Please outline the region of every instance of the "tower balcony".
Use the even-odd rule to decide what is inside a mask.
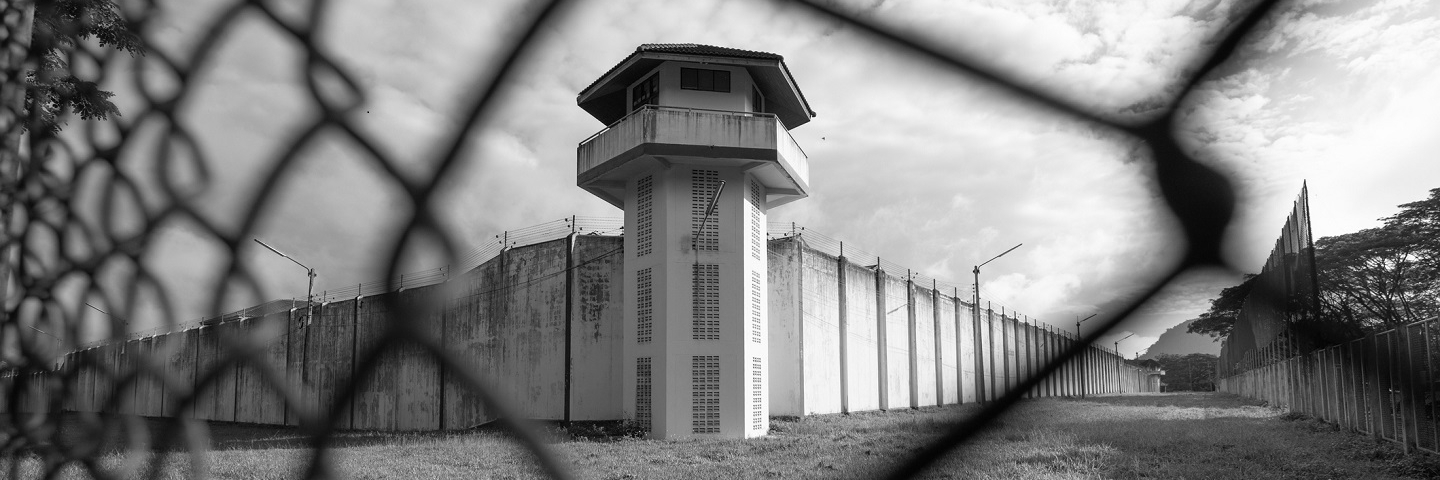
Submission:
[[[767,189],[767,207],[774,207],[808,196],[808,158],[776,115],[768,113],[725,111],[649,105],[635,111],[581,142],[578,147],[577,185],[622,209],[626,181],[650,169],[677,163],[742,168],[753,173]]]

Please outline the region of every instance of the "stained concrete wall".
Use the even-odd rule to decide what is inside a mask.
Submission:
[[[295,403],[285,405],[285,425],[299,425],[302,412],[307,414],[316,411],[314,396],[307,391],[308,385],[305,379],[309,378],[304,365],[308,358],[308,352],[306,351],[307,337],[312,330],[307,325],[312,314],[306,308],[293,309],[288,316],[289,320],[286,330],[286,362],[285,373],[288,387],[295,389]],[[319,313],[319,308],[315,307],[315,313]]]
[[[881,272],[821,253],[804,244],[803,239],[772,240],[770,247],[771,414],[784,415],[915,407],[976,401],[979,397],[977,383],[984,382],[985,397],[993,400],[1032,376],[1050,359],[1057,358],[1069,339],[1016,317],[1014,313],[981,308],[979,322],[974,319],[970,298],[956,298],[957,290],[934,292],[930,286],[907,282],[907,272]],[[1029,392],[1030,396],[1079,395],[1077,380],[1083,367],[1091,394],[1119,388],[1104,376],[1117,359],[1101,349],[1091,349],[1085,362],[1071,362],[1064,371]],[[1134,376],[1122,367],[1122,380]]]
[[[159,414],[162,401],[162,383],[154,375],[148,374],[148,365],[155,353],[155,337],[147,337],[130,343],[130,347],[134,349],[131,355],[126,356],[130,359],[127,366],[133,369],[135,377],[133,381],[133,413],[146,416],[155,416]]]
[[[440,290],[437,285],[351,300],[355,303],[356,320],[355,325],[357,365],[370,355],[378,356],[372,369],[358,381],[351,412],[351,428],[370,430],[435,430],[440,428],[441,373],[439,363],[427,349],[413,342],[405,341],[395,343],[378,352],[382,338],[395,338],[390,331],[392,320],[416,329],[432,341],[439,338],[443,320],[439,309],[429,310],[422,306],[438,303]],[[402,308],[399,312],[389,310],[393,302]]]
[[[767,382],[770,416],[798,416],[804,413],[802,380],[804,364],[802,357],[801,285],[802,275],[800,243],[791,241],[781,241],[768,244],[768,261],[767,284],[769,288],[767,320],[769,358],[768,373],[771,379]]]
[[[976,343],[977,339],[976,324],[974,320],[974,310],[970,304],[956,300],[958,307],[957,321],[960,329],[959,342],[960,355],[959,360],[959,367],[961,371],[960,389],[961,393],[961,403],[973,403],[977,401],[977,372],[975,360],[977,354]]]
[[[902,279],[891,275],[891,271],[885,273],[881,280],[880,287],[885,291],[877,296],[884,301],[880,306],[885,325],[885,369],[882,373],[885,379],[886,385],[882,399],[881,409],[904,408],[911,406],[911,364],[910,360],[911,346],[908,284]]]
[[[1019,383],[1019,347],[1017,327],[1017,323],[1014,318],[1002,315],[1000,319],[1002,327],[1002,335],[1005,347],[1005,359],[1003,375],[1005,376],[1004,390],[1009,391],[1015,388]]]
[[[236,368],[236,392],[235,421],[247,423],[279,425],[285,423],[285,406],[282,395],[272,379],[267,379],[262,373],[262,368],[274,372],[280,386],[285,385],[285,377],[288,345],[287,326],[290,320],[288,312],[280,312],[261,317],[243,320],[239,323],[237,334],[239,338],[252,343],[261,355],[253,358],[241,358],[241,362]]]
[[[810,249],[802,249],[804,267],[801,271],[802,309],[801,344],[802,360],[805,367],[802,379],[804,405],[803,414],[841,413],[841,373],[840,297],[839,274],[836,258]]]
[[[391,338],[389,302],[399,302],[399,292],[391,292],[382,295],[359,298],[346,301],[354,304],[355,320],[354,345],[357,365],[370,356],[378,356],[371,370],[362,374],[358,380],[351,406],[351,428],[367,430],[399,430],[396,416],[399,396],[393,389],[399,378],[398,371],[400,366],[392,347],[384,351],[379,350],[382,339]]]
[[[119,384],[118,379],[119,373],[118,366],[121,343],[111,343],[96,348],[94,358],[97,363],[94,369],[95,385],[93,399],[97,411],[115,413],[119,412],[119,403],[122,397],[117,394],[116,388]]]
[[[912,406],[933,406],[938,404],[937,367],[936,347],[937,343],[934,315],[933,294],[931,289],[912,285],[911,294],[911,318],[913,337],[912,346],[914,350],[912,366],[913,371],[912,398]]]
[[[940,369],[937,375],[940,383],[941,397],[939,401],[943,404],[952,404],[959,403],[959,384],[958,365],[957,361],[959,357],[957,332],[956,301],[952,296],[947,296],[942,293],[937,293],[936,297],[939,302],[935,307],[936,323],[938,330],[939,343],[937,347]]]
[[[194,399],[194,418],[206,420],[220,420],[233,421],[233,382],[224,382],[221,377],[229,377],[225,370],[221,369],[222,363],[217,326],[203,326],[196,329],[198,351],[195,364],[197,375],[195,380]],[[229,405],[229,418],[222,417],[217,410]],[[227,383],[230,388],[228,390],[224,388]]]
[[[121,343],[119,350],[116,354],[117,380],[118,380],[116,396],[120,401],[117,411],[122,414],[136,414],[136,366],[138,357],[144,353],[139,351],[139,340],[132,340]]]
[[[502,291],[501,276],[504,254],[484,263],[461,278],[453,281],[464,282],[463,291],[467,292],[466,296],[449,300],[445,309],[446,321],[443,327],[442,345],[447,351],[455,353],[469,371],[479,372],[478,363],[489,356],[497,346],[496,339],[487,337],[489,319],[505,316],[504,304],[495,293]],[[458,429],[476,426],[494,418],[493,409],[488,409],[479,392],[459,381],[456,372],[447,371],[442,374],[442,429]]]
[[[859,411],[880,409],[879,356],[880,340],[878,332],[876,293],[876,272],[870,269],[846,261],[840,262],[843,266],[846,333],[847,355],[842,359],[846,369],[847,411]]]
[[[551,273],[566,271],[566,241],[554,241],[511,251],[504,266],[503,285],[510,288],[503,297],[507,314],[489,322],[487,336],[500,339],[500,348],[482,368],[500,393],[507,396],[520,410],[517,414],[525,418],[560,420],[564,416],[565,346],[565,276]]]
[[[331,424],[342,429],[351,428],[351,415],[348,402],[337,402],[355,367],[355,305],[353,301],[325,303],[316,309],[314,320],[302,324],[305,331],[303,347],[304,362],[301,368],[301,395],[303,399],[302,412],[311,415],[339,410],[338,419]]]
[[[995,327],[995,319],[992,311],[987,308],[981,308],[978,337],[980,341],[980,369],[979,374],[983,395],[980,401],[989,401],[995,399],[999,386],[995,373],[997,369],[997,364],[1000,358],[997,354],[998,338],[999,331]]]
[[[416,325],[460,361],[460,368],[482,379],[491,392],[519,409],[518,416],[542,419],[603,420],[623,418],[620,389],[623,321],[622,242],[619,238],[581,236],[510,249],[443,287],[435,286],[320,305],[312,321],[304,308],[197,328],[153,338],[104,345],[71,355],[66,367],[73,370],[75,399],[66,399],[70,409],[292,425],[334,406],[340,428],[395,430],[465,429],[495,419],[495,412],[420,345],[402,345],[382,352],[372,373],[358,380],[353,400],[342,400],[341,389],[351,381],[358,363],[387,335],[392,306],[401,305],[404,325]],[[768,399],[770,415],[798,415],[977,401],[976,380],[984,380],[992,399],[1042,359],[1058,355],[1065,338],[1043,329],[1031,329],[983,309],[978,331],[968,299],[908,282],[906,272],[884,272],[821,253],[794,239],[770,242]],[[1116,360],[1097,348],[1088,368],[1095,392],[1116,390],[1140,377],[1125,366],[1115,375]],[[1075,375],[1069,370],[1037,395],[1076,394]],[[166,379],[130,376],[145,355],[165,369]],[[253,342],[259,355],[232,362],[237,338]],[[294,390],[298,404],[287,405],[274,386],[278,382]],[[31,395],[22,408],[43,408],[44,395]],[[179,403],[194,390],[194,406],[183,409]],[[415,306],[441,306],[428,314]]]
[[[621,346],[623,331],[623,237],[578,237],[572,255],[573,278],[570,305],[571,369],[569,403],[571,420],[610,420],[618,418],[622,408],[620,391],[617,387],[623,379],[623,357]]]
[[[166,390],[161,416],[171,417],[178,416],[193,416],[195,409],[193,405],[181,407],[181,398],[187,398],[192,394],[195,383],[197,357],[198,353],[198,330],[193,329],[161,336],[163,348],[167,382],[165,386]]]

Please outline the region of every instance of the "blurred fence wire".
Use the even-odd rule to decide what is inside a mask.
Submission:
[[[64,138],[45,130],[21,131],[37,122],[39,113],[24,111],[25,71],[35,71],[42,56],[26,33],[35,9],[53,17],[56,9],[103,8],[105,2],[0,0],[0,53],[1,213],[4,227],[0,268],[8,293],[0,322],[0,345],[6,349],[5,397],[10,406],[39,397],[46,403],[43,414],[27,415],[10,408],[1,435],[13,477],[22,458],[37,458],[48,472],[77,466],[102,479],[116,475],[96,463],[96,444],[55,442],[62,410],[78,375],[100,375],[116,391],[166,375],[155,365],[136,365],[131,374],[81,355],[82,368],[63,368],[61,378],[49,378],[60,352],[75,349],[87,303],[106,312],[113,340],[121,341],[142,297],[169,306],[167,294],[141,256],[164,224],[186,220],[228,249],[223,288],[213,293],[212,312],[229,296],[258,291],[256,277],[236,255],[273,203],[281,182],[322,134],[342,137],[401,191],[412,213],[394,232],[386,282],[326,295],[362,295],[377,291],[394,291],[411,280],[400,276],[401,252],[419,241],[438,242],[453,266],[476,263],[489,255],[484,250],[465,256],[458,236],[437,221],[437,184],[456,168],[463,150],[487,125],[500,90],[542,31],[555,31],[565,0],[540,1],[526,7],[502,35],[501,54],[477,66],[462,83],[478,86],[455,102],[461,109],[455,128],[443,134],[429,152],[404,152],[407,158],[421,157],[428,174],[404,175],[400,157],[376,146],[350,114],[370,94],[319,40],[334,2],[314,0],[305,15],[282,15],[271,1],[239,0],[224,2],[217,17],[197,29],[207,34],[181,56],[150,48],[129,70],[109,69],[124,53],[82,42],[66,45],[62,56],[70,65],[97,65],[95,83],[131,73],[141,108],[112,120],[74,125]],[[1159,115],[1137,123],[1119,124],[1053,93],[1036,89],[930,40],[828,2],[801,0],[787,3],[793,13],[822,22],[841,22],[871,39],[927,59],[1073,119],[1113,128],[1142,142],[1150,149],[1156,183],[1183,230],[1186,252],[1182,260],[1119,313],[969,419],[905,461],[893,477],[909,478],[969,440],[1045,378],[1188,269],[1223,265],[1220,240],[1236,206],[1230,180],[1187,156],[1171,133],[1181,94]],[[178,170],[198,172],[202,189],[213,182],[202,147],[179,112],[197,100],[190,80],[216,57],[238,22],[263,21],[299,51],[309,95],[305,107],[314,112],[277,156],[234,227],[209,223],[192,197],[195,188],[164,172]],[[488,407],[550,476],[569,476],[560,459],[510,412],[517,411],[472,372],[469,362],[407,318],[427,318],[439,307],[386,294],[384,334],[357,349],[354,376],[337,378],[331,406],[350,402],[360,387],[356,380],[375,371],[385,354],[403,348],[421,349]],[[267,366],[266,345],[236,342],[228,353],[195,372],[196,392],[172,392],[175,409],[196,408],[203,390],[237,366],[276,388],[313,446],[308,474],[329,477],[328,448],[348,412],[306,406],[296,393],[285,388],[285,373]],[[1237,19],[1183,86],[1187,92],[1235,51],[1242,37],[1256,27],[1277,2],[1261,0]],[[149,437],[151,447],[180,446],[190,451],[199,475],[208,441],[202,422],[185,420]],[[165,6],[156,0],[123,1],[119,8],[142,44],[156,43],[160,34],[150,22]],[[567,226],[545,225],[507,233],[489,248],[496,250],[552,236]],[[103,431],[144,432],[124,417],[106,416],[80,426],[98,443]],[[155,168],[135,171],[120,152],[144,147],[155,151]],[[141,470],[159,475],[161,456],[156,454]],[[600,233],[614,226],[600,222],[584,226]],[[432,272],[414,281],[429,282],[449,274]],[[167,311],[168,329],[181,323]],[[577,217],[567,229],[578,231],[583,221]],[[147,349],[143,340],[123,344]]]

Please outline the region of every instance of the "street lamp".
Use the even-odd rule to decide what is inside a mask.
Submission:
[[[1114,342],[1115,349],[1116,355],[1121,357],[1122,362],[1124,358],[1118,349],[1118,344],[1122,341],[1127,339],[1134,335],[1133,331],[1131,334]],[[1119,382],[1120,386],[1120,391],[1119,393],[1123,394],[1124,381]],[[1116,366],[1117,378],[1120,374],[1120,366],[1117,362]]]
[[[1127,339],[1134,335],[1134,333],[1131,333],[1131,334],[1118,340],[1114,342],[1116,354],[1122,357],[1123,359],[1123,356],[1118,349],[1118,343]]]
[[[1099,313],[1093,314],[1082,319],[1077,320],[1076,324],[1077,328],[1077,341],[1081,336],[1081,323],[1095,317]]]
[[[57,361],[57,370],[60,358],[60,352],[62,348],[62,343],[63,341],[60,337],[31,325],[27,325],[27,327],[35,331],[50,337],[54,339],[56,347],[54,352],[57,356],[55,360]]]
[[[1084,398],[1086,393],[1086,382],[1088,381],[1086,369],[1084,362],[1085,357],[1082,353],[1081,360],[1081,364],[1078,366],[1080,398]],[[1077,330],[1076,341],[1080,341],[1081,337],[1081,323],[1098,315],[1098,313],[1077,320],[1076,325]]]
[[[984,383],[984,364],[983,355],[980,355],[981,349],[981,345],[978,334],[980,321],[979,304],[979,279],[980,267],[985,265],[1007,254],[1023,245],[1023,242],[982,263],[974,267],[973,272],[974,276],[973,317],[973,322],[976,330],[975,341],[976,352],[978,393],[977,400],[983,404],[986,400],[986,393]]]
[[[307,270],[307,274],[309,278],[309,286],[307,289],[307,309],[306,324],[308,325],[313,319],[313,290],[314,280],[317,276],[315,270],[299,262],[292,257],[285,254],[257,239],[252,239],[257,243],[263,246],[276,254],[288,259]]]

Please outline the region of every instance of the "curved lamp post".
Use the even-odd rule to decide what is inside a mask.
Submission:
[[[1134,335],[1133,331],[1131,334],[1118,340],[1114,342],[1115,350],[1116,355],[1121,357],[1121,361],[1123,362],[1124,358],[1118,349],[1118,344]],[[1120,374],[1120,366],[1118,362],[1116,365],[1116,373],[1118,378]],[[1119,382],[1120,386],[1120,393],[1124,393],[1123,389],[1124,383],[1123,381]]]
[[[1079,389],[1080,397],[1084,398],[1086,394],[1086,382],[1088,381],[1086,369],[1084,363],[1084,355],[1082,354],[1081,359],[1082,359],[1078,369],[1080,379],[1079,384],[1080,388]],[[1082,319],[1077,320],[1076,325],[1077,330],[1076,339],[1077,343],[1081,338],[1081,323],[1095,317],[1099,313],[1095,313]]]
[[[299,262],[295,259],[285,254],[257,239],[252,239],[257,243],[261,245],[280,256],[290,260],[303,268],[307,269],[307,274],[309,278],[309,286],[307,289],[307,309],[306,324],[308,325],[313,319],[313,290],[314,280],[317,276],[315,270]]]
[[[979,275],[981,267],[1011,252],[1023,245],[1023,242],[982,263],[974,267],[973,272],[974,276],[973,317],[973,322],[976,330],[975,341],[976,345],[977,399],[978,402],[982,403],[986,402],[986,391],[984,383],[984,363],[981,347],[979,340],[979,326],[980,322],[979,303]]]

